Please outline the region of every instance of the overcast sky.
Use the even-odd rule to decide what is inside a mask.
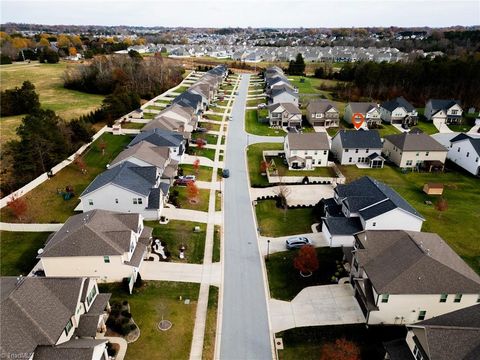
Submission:
[[[1,22],[16,22],[50,24],[168,26],[217,27],[344,27],[387,26],[429,26],[434,27],[458,25],[480,25],[480,0],[469,0],[465,1],[445,0],[426,1],[420,0],[375,0],[248,0],[187,0],[65,0],[61,1],[29,0],[1,0]]]

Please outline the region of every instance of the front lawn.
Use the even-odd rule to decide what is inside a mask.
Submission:
[[[121,124],[121,127],[124,129],[141,129],[146,125],[145,123],[129,122],[125,122]]]
[[[307,233],[311,233],[311,225],[315,222],[312,213],[312,208],[298,208],[285,210],[276,207],[276,200],[259,200],[255,208],[258,226],[260,229],[260,234],[263,236],[277,237],[291,235]]]
[[[389,185],[401,195],[418,211],[426,218],[422,228],[424,232],[436,232],[475,270],[480,274],[480,244],[478,240],[480,232],[480,213],[477,208],[480,203],[480,196],[478,179],[464,172],[453,170],[443,173],[424,173],[410,172],[403,174],[397,167],[386,166],[382,169],[359,169],[355,166],[339,166],[340,171],[346,176],[348,182],[365,175],[371,176]],[[448,210],[441,212],[435,209],[435,206],[424,204],[427,200],[435,204],[439,196],[431,196],[423,193],[422,188],[426,182],[445,184],[445,188],[443,196],[448,202]],[[447,167],[453,167],[447,161]]]
[[[202,359],[209,360],[214,358],[215,342],[216,333],[217,317],[218,306],[219,288],[214,286],[209,286],[209,295],[206,320]]]
[[[188,194],[186,186],[176,186],[171,188],[171,192],[177,190],[179,194],[178,195],[178,203],[180,208],[184,209],[188,209],[202,211],[208,211],[209,201],[209,196],[210,190],[206,189],[199,189],[199,194],[197,200],[197,202],[193,203],[188,199]]]
[[[335,173],[331,167],[316,167],[312,170],[289,170],[288,165],[284,165],[283,159],[278,156],[273,157],[269,156],[266,156],[266,161],[270,162],[273,160],[280,176],[301,176],[330,177],[335,177]]]
[[[433,122],[422,121],[418,121],[417,125],[413,126],[420,129],[425,133],[429,134],[429,135],[433,134],[438,133],[438,130],[433,123]]]
[[[254,135],[269,136],[284,136],[287,134],[283,130],[279,129],[274,129],[270,128],[268,123],[260,123],[258,120],[258,114],[257,110],[247,110],[245,118],[245,128],[246,132]]]
[[[275,337],[283,338],[284,350],[279,350],[279,359],[286,360],[302,359],[305,360],[315,360],[319,359],[324,343],[333,343],[338,339],[344,338],[349,341],[353,342],[360,350],[360,359],[377,360],[383,360],[385,353],[383,343],[400,338],[404,339],[406,334],[406,328],[402,326],[369,326],[368,328],[363,324],[350,324],[346,325],[337,325],[294,328],[276,334]]]
[[[215,225],[214,228],[214,239],[212,257],[212,262],[219,262],[221,258],[221,228],[219,225]]]
[[[467,132],[473,127],[467,124],[460,124],[458,125],[448,125],[448,128],[454,132]]]
[[[129,343],[125,360],[138,359],[140,354],[148,353],[148,357],[154,359],[188,359],[190,354],[199,288],[199,284],[161,281],[144,281],[143,287],[135,289],[133,295],[128,295],[122,288],[121,284],[99,284],[100,292],[113,293],[110,302],[122,302],[126,299],[129,303],[132,317],[140,329],[140,338],[133,343]],[[160,331],[157,324],[163,319],[171,321],[173,326],[167,331]],[[184,299],[190,299],[189,304],[185,304]]]
[[[153,119],[159,114],[154,113],[150,113],[144,112],[143,115],[143,119]]]
[[[260,104],[264,104],[266,103],[266,99],[263,97],[259,99],[257,99],[247,100],[247,104],[246,105],[247,107],[251,107],[256,106]]]
[[[179,168],[183,169],[183,175],[195,175],[197,180],[202,181],[206,181],[210,182],[212,179],[212,169],[211,167],[203,166],[199,166],[198,171],[197,173],[192,165],[186,164],[181,164],[180,163]]]
[[[182,93],[186,91],[191,87],[188,85],[184,86],[181,86],[175,89],[174,90],[173,92],[182,94]]]
[[[221,206],[222,204],[221,199],[222,201],[222,196],[220,192],[221,191],[215,191],[215,211],[220,211],[222,210]]]
[[[188,151],[186,152],[190,155],[194,156],[198,156],[205,157],[213,161],[214,161],[215,157],[215,153],[216,151],[215,149],[205,148],[200,149],[197,147],[189,147]]]
[[[248,145],[247,152],[248,166],[250,182],[250,186],[254,187],[258,187],[269,186],[269,184],[266,176],[261,175],[261,169],[260,167],[263,160],[263,151],[268,150],[283,150],[283,144],[279,143],[260,143],[256,144]]]
[[[145,108],[145,109],[150,110],[161,111],[166,108],[165,107],[167,103],[164,103],[164,106],[156,105],[150,105],[146,107]],[[157,103],[155,104],[159,104],[161,103]]]
[[[400,132],[397,128],[390,124],[382,123],[379,127],[374,130],[377,130],[378,132],[380,137],[383,138],[388,135],[396,134],[400,134]]]
[[[316,251],[319,264],[319,269],[313,273],[311,277],[302,277],[299,272],[294,268],[293,263],[294,259],[300,250],[292,250],[271,254],[266,262],[266,266],[269,286],[271,297],[280,300],[291,301],[302,289],[311,286],[335,284],[330,279],[339,271],[337,268],[337,261],[341,263],[343,256],[343,252],[341,248],[320,247],[315,249]],[[347,276],[345,271],[339,273],[340,277]]]
[[[82,157],[86,165],[87,173],[83,174],[76,164],[72,164],[63,169],[50,179],[44,182],[31,191],[24,195],[27,205],[26,222],[39,223],[63,223],[74,213],[74,209],[78,204],[78,197],[83,191],[94,179],[97,175],[106,170],[106,165],[110,163],[125,147],[132,139],[129,135],[113,135],[110,133],[105,133],[100,137],[83,153]],[[16,220],[7,207],[0,209],[0,214],[3,222],[16,222]],[[75,197],[69,200],[65,201],[59,192],[65,191],[66,186],[72,186],[75,193]],[[103,156],[99,146],[102,140],[106,143],[105,153]]]
[[[198,125],[199,127],[203,127],[210,131],[220,131],[220,124],[218,124],[207,122],[199,122]]]
[[[192,133],[192,139],[195,140],[199,138],[203,139],[207,141],[207,144],[215,145],[217,144],[218,136],[219,135],[213,134],[209,134],[201,133],[195,132],[197,133]]]
[[[182,245],[186,247],[186,262],[191,263],[202,264],[204,255],[206,232],[206,225],[202,223],[198,223],[194,222],[177,220],[171,220],[166,224],[160,224],[156,221],[151,221],[145,222],[145,225],[153,228],[153,237],[165,242],[172,256],[169,260],[176,262],[185,262],[185,260],[179,260],[179,250]],[[195,226],[200,226],[200,232],[193,232]]]
[[[46,232],[12,232],[0,231],[0,276],[10,276],[27,275],[32,269],[38,261],[36,258],[38,249],[45,247],[44,246],[50,233]]]
[[[207,119],[215,121],[222,121],[223,116],[222,115],[206,114],[202,116],[206,119]]]

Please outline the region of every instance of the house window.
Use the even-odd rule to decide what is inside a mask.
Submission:
[[[318,155],[318,151],[316,151],[315,150],[314,155]]]
[[[412,160],[407,160],[406,165],[407,166],[411,166],[412,164]]]
[[[376,226],[376,222],[373,222],[372,225],[373,226],[375,227]]]
[[[308,151],[304,151],[304,155],[308,155]]]
[[[367,149],[366,148],[365,153],[369,153],[369,149]]]
[[[325,150],[324,153],[324,155],[327,155],[327,150]]]
[[[142,198],[133,198],[133,204],[142,204]]]
[[[456,294],[454,300],[455,303],[460,303],[462,298],[462,294]]]
[[[119,202],[118,198],[116,198],[115,201],[116,204],[120,203]]]
[[[88,202],[90,206],[93,206],[94,204],[92,199],[89,199]]]
[[[93,299],[97,293],[97,289],[95,285],[91,290],[87,297],[87,305],[90,305]]]
[[[350,164],[352,161],[352,157],[350,157],[349,160]]]
[[[350,149],[345,149],[345,152],[348,152],[349,150]]]
[[[458,110],[453,110],[451,111],[452,115],[456,115],[458,112]]]
[[[389,298],[389,294],[382,294],[382,297],[381,302],[384,303],[388,303]]]
[[[480,294],[477,299],[477,303],[480,303]]]
[[[416,154],[417,158],[419,155],[418,151]]]
[[[312,159],[312,165],[315,165],[315,159]]]
[[[416,360],[424,360],[422,353],[421,353],[416,344],[414,346],[413,352],[415,359]]]
[[[467,152],[466,157],[469,157],[469,152]]]
[[[460,147],[458,147],[457,150],[457,152],[460,152]]]
[[[359,149],[355,149],[355,153],[358,153]]]
[[[426,315],[426,311],[425,310],[421,310],[419,313],[418,320],[421,321],[419,320],[424,320]]]
[[[443,303],[445,303],[447,299],[448,295],[449,294],[441,294],[440,298],[440,302]]]
[[[478,162],[479,160],[478,156],[477,158],[476,156],[475,162]]]
[[[428,156],[429,154],[429,152],[427,152],[426,151],[425,156]]]
[[[70,330],[72,329],[73,325],[72,321],[70,318],[67,324],[64,329],[66,337],[67,336],[68,336]]]
[[[110,261],[109,256],[104,256],[104,263],[110,263]]]

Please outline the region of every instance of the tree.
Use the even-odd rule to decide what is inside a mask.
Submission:
[[[79,169],[82,173],[82,174],[86,174],[87,173],[86,164],[82,156],[81,155],[77,155],[74,161],[74,163]]]
[[[197,138],[195,142],[197,146],[198,149],[203,149],[204,147],[205,140],[202,138]]]
[[[288,74],[293,75],[304,75],[305,69],[305,63],[303,57],[301,53],[298,53],[294,62],[292,59],[289,63],[288,70],[287,69]]]
[[[435,206],[438,211],[444,211],[448,210],[448,203],[446,199],[442,197],[436,202]]]
[[[195,174],[198,175],[200,165],[200,161],[198,158],[193,162],[193,166]]]
[[[105,154],[105,150],[107,146],[106,142],[102,139],[101,139],[98,145],[99,148],[102,154],[103,157]]]
[[[77,49],[74,47],[70,47],[69,50],[69,55],[72,56],[76,56],[77,54]]]
[[[263,160],[262,160],[260,164],[260,171],[262,175],[266,173],[266,171],[270,168],[270,164],[267,161]]]
[[[192,201],[197,201],[200,192],[197,186],[194,182],[189,182],[187,185],[187,196],[189,200],[189,201],[194,202]]]
[[[23,197],[18,197],[14,195],[13,195],[10,201],[7,202],[7,206],[15,217],[19,220],[21,220],[25,214],[27,212],[28,208],[26,201]]]
[[[305,245],[300,248],[299,254],[294,258],[293,266],[294,264],[295,269],[299,270],[301,275],[306,277],[311,276],[313,272],[317,270],[319,266],[317,255],[314,247],[310,245]]]
[[[39,51],[39,56],[38,56],[40,64],[41,63],[46,63],[44,62],[51,63],[58,63],[60,58],[58,53],[51,49],[47,47],[48,48],[45,48],[41,51]]]
[[[360,353],[361,355],[360,349],[356,343],[349,341],[344,338],[336,339],[335,343],[329,342],[324,344],[321,349],[320,360],[361,360]]]

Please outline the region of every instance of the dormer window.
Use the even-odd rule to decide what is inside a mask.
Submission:
[[[65,335],[68,336],[70,331],[73,327],[73,323],[71,319],[70,319],[64,329]]]

